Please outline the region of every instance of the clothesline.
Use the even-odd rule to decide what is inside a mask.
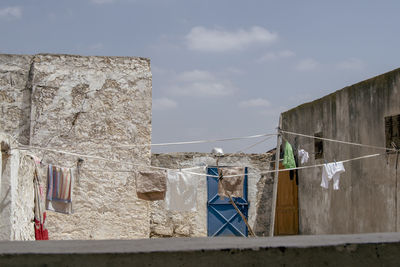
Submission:
[[[21,146],[16,148],[23,150],[35,149],[59,153],[85,158],[90,158],[105,161],[116,163],[123,163],[141,167],[151,168],[155,169],[164,170],[171,170],[170,168],[155,167],[157,166],[139,164],[131,162],[123,162],[116,160],[107,159],[102,157],[71,152],[49,148],[44,148],[35,146],[19,145]],[[341,143],[352,145],[362,146],[366,147],[371,148],[387,149],[387,148],[356,143],[325,138],[318,137],[297,133],[287,131],[283,130],[278,130],[284,133],[302,136],[312,138]],[[239,138],[254,138],[264,136],[270,137],[277,134],[264,134],[260,135],[255,135],[244,137],[233,138],[217,139],[220,140],[236,140]],[[306,166],[295,168],[292,169],[299,169],[312,167],[323,166],[323,164],[318,165]],[[178,144],[189,143],[187,142],[179,142],[177,143],[165,143],[159,145],[174,144]],[[268,138],[251,146],[251,147],[268,139]],[[207,140],[198,141],[189,141],[192,142],[202,142]],[[291,169],[278,170],[280,171],[291,170]],[[269,171],[265,173],[270,173],[275,171]],[[388,149],[389,150],[393,150],[398,151],[395,149]],[[372,154],[375,156],[381,154]],[[125,172],[133,172],[128,170]],[[215,140],[208,140],[209,141],[217,141]],[[176,171],[177,169],[171,169]]]
[[[25,147],[18,147],[15,149],[24,150],[35,149],[53,152],[63,154],[70,155],[82,158],[86,158],[95,159],[103,161],[115,163],[126,164],[141,167],[151,168],[155,169],[166,170],[170,170],[167,168],[158,167],[150,165],[146,165],[139,163],[128,162],[124,162],[116,160],[109,159],[97,156],[88,155],[71,152],[53,149],[49,149],[32,146],[31,147],[30,145],[28,149],[27,146],[23,146]]]
[[[319,137],[303,134],[292,132],[280,129],[278,131],[283,133],[287,133],[287,134],[300,136],[309,138],[323,140],[331,142],[341,143],[344,144],[357,146],[369,148],[394,151],[399,151],[399,149],[393,148],[389,148],[371,145],[367,145],[359,143],[352,142],[346,141],[337,140],[328,138]]]
[[[226,138],[218,139],[198,140],[187,141],[173,142],[162,143],[144,144],[136,144],[124,145],[114,146],[112,147],[119,148],[129,148],[136,147],[157,146],[165,146],[178,145],[195,144],[208,143],[221,142],[230,141],[241,140],[257,138],[271,136],[277,135],[277,133],[266,133],[262,134],[254,135],[238,137]]]
[[[178,145],[191,144],[208,143],[224,141],[228,141],[249,139],[263,137],[268,137],[278,135],[278,133],[266,133],[262,134],[254,135],[239,137],[227,138],[217,139],[203,140],[185,141],[179,142],[161,143],[151,144],[131,145],[127,145],[113,146],[111,147],[120,148],[145,147],[148,146],[163,146]],[[347,141],[338,140],[327,138],[313,136],[284,130],[278,128],[278,132],[293,135],[301,136],[314,139],[318,139],[333,142],[363,147],[370,148],[385,150],[394,151],[398,151],[398,149],[369,145]],[[67,154],[74,156],[83,157],[88,157],[96,159],[103,160],[104,158],[99,157],[91,155],[83,155],[78,153],[55,149],[56,148],[46,148],[34,146],[19,144],[19,149],[34,149],[53,152]]]
[[[339,161],[336,162],[340,162],[345,163],[353,161],[358,160],[375,157],[384,155],[386,154],[381,154],[377,153],[379,154],[371,154],[353,158]],[[298,170],[310,168],[321,167],[325,165],[323,164],[314,164],[316,165],[301,166],[301,167],[282,169],[277,170],[279,172],[294,170]],[[220,176],[201,173],[197,173],[189,171],[186,170],[188,169],[166,169],[168,170],[172,170],[184,172],[190,174],[202,176],[206,176],[210,177],[219,178],[219,177]],[[134,170],[124,170],[112,171],[88,170],[84,170],[82,171],[99,172],[113,172],[117,173],[122,172],[137,172]],[[262,175],[276,172],[276,170],[269,170],[270,171],[266,171],[254,173],[247,173],[247,175]],[[224,176],[225,178],[230,177],[235,177],[240,176],[242,175],[230,175],[228,176]]]
[[[58,153],[75,156],[78,157],[95,159],[105,161],[116,163],[125,163],[136,166],[156,169],[163,170],[171,170],[168,168],[156,167],[156,166],[140,164],[135,163],[131,162],[123,162],[115,160],[107,159],[102,157],[90,155],[82,154],[60,150],[49,148],[45,148],[34,146],[30,146],[19,144],[21,146],[16,148],[18,149],[25,150],[34,149]],[[276,134],[269,134],[267,135],[258,135],[257,137],[263,136],[267,136],[266,138],[240,150],[237,153],[244,151],[251,148],[264,142],[274,135]],[[221,140],[228,140],[226,139],[218,139]],[[234,155],[229,155],[226,158]],[[256,137],[256,135],[255,135],[251,137]],[[244,137],[242,138],[246,138],[248,137]]]
[[[66,154],[79,157],[96,159],[99,160],[111,162],[116,163],[125,163],[139,167],[155,169],[168,171],[169,170],[175,170],[177,171],[182,169],[173,169],[160,167],[149,165],[140,164],[131,162],[123,162],[115,160],[112,160],[101,157],[81,154],[73,152],[61,151],[63,150],[50,149],[42,148],[34,146],[29,146],[30,148],[35,149],[53,152]],[[264,142],[274,135],[268,135],[266,138],[238,151],[237,153],[251,148],[255,146]],[[110,171],[102,170],[102,172],[136,172],[133,170],[128,170]],[[187,171],[190,169],[186,168],[184,172],[191,174],[200,175],[200,174]],[[18,149],[22,149],[22,150],[26,149],[27,146],[22,145],[22,147],[18,147]],[[225,158],[232,156],[233,155],[229,155]],[[88,171],[84,169],[80,171]],[[32,154],[30,156],[33,158]],[[93,171],[95,170],[91,170],[89,171]]]
[[[367,155],[349,159],[340,161],[336,161],[339,162],[345,163],[357,160],[363,159],[380,156],[385,154],[369,154],[371,155]],[[311,165],[293,168],[283,169],[279,169],[278,172],[288,171],[293,170],[297,170],[309,168],[321,167],[325,165],[323,164],[314,164],[316,165]],[[248,175],[253,175],[251,174],[260,175],[267,174],[276,172],[276,170],[270,170],[268,171],[261,172],[255,173],[248,173]],[[204,175],[206,176],[218,178],[220,176],[212,175]],[[229,176],[225,176],[225,178],[228,177],[233,177],[240,176],[242,175],[231,175]],[[196,173],[188,172],[186,173],[201,175],[197,173]]]

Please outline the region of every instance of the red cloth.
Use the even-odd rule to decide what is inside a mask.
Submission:
[[[44,212],[43,215],[43,222],[41,225],[40,221],[35,218],[34,220],[35,226],[35,239],[38,240],[49,240],[48,235],[48,231],[44,226],[46,218],[46,212]]]
[[[38,176],[37,169],[35,169],[34,176],[34,190],[35,196],[34,200],[35,204],[34,211],[34,222],[35,240],[48,240],[48,231],[46,228],[45,222],[46,218],[46,212],[41,213],[44,209],[43,208],[43,203],[41,198],[40,189],[40,184]]]

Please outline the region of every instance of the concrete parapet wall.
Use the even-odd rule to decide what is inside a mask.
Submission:
[[[383,233],[382,234],[348,235],[302,236],[263,238],[183,238],[135,240],[126,241],[120,240],[94,241],[60,241],[38,242],[0,242],[0,266],[9,266],[37,266],[114,266],[118,265],[141,266],[397,266],[400,259],[400,233]]]

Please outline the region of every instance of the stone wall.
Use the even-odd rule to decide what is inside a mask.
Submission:
[[[26,152],[15,149],[17,145],[13,139],[6,135],[0,133],[1,152],[0,190],[0,240],[34,240],[34,228],[33,221],[34,215],[33,211],[34,205],[34,191],[33,187],[34,163]]]
[[[399,175],[396,169],[396,154],[390,153],[386,154],[384,150],[380,150],[323,141],[323,158],[316,159],[311,155],[310,165],[343,160],[376,153],[383,153],[382,156],[345,163],[346,172],[340,176],[340,190],[336,191],[323,189],[320,185],[321,181],[322,168],[303,169],[299,171],[299,213],[300,223],[299,228],[301,234],[338,234],[399,231],[400,222],[399,211],[400,206],[399,197]],[[385,117],[400,114],[400,68],[390,72],[345,88],[315,101],[297,107],[282,114],[282,129],[309,135],[322,132],[323,137],[382,147],[385,147]],[[292,144],[296,143],[309,152],[315,153],[314,140],[304,137],[297,137],[290,135],[284,135]]]
[[[47,222],[50,239],[114,239],[145,238],[149,237],[149,204],[145,201],[137,199],[135,191],[135,176],[129,172],[114,172],[120,170],[133,170],[137,164],[144,165],[150,164],[150,147],[142,145],[151,143],[151,80],[150,61],[144,58],[126,57],[94,57],[40,54],[34,56],[0,55],[0,95],[2,102],[0,131],[14,135],[20,143],[95,156],[91,158],[82,157],[83,161],[80,166],[74,186],[73,215],[67,215],[49,211]],[[64,167],[77,167],[79,157],[52,151],[31,150],[44,161],[39,170],[42,185],[46,186],[46,164],[50,163]],[[119,147],[128,144],[134,144],[139,146],[129,149]]]
[[[18,152],[17,150],[13,150],[14,157],[19,157],[18,161],[18,165],[17,183],[13,186],[17,187],[12,192],[16,193],[13,197],[14,201],[12,201],[12,233],[11,240],[35,240],[33,224],[34,216],[33,209],[34,211],[34,186],[33,182],[34,174],[35,164],[31,157],[24,152]]]
[[[270,170],[271,154],[227,154],[219,160],[220,166],[243,166],[248,167],[248,198],[250,203],[248,220],[250,225],[253,229],[257,236],[267,236],[269,233],[272,201],[273,179],[273,175],[261,175],[260,172]],[[207,197],[206,176],[199,176],[200,181],[198,186],[197,197],[197,212],[177,212],[164,210],[164,201],[156,201],[151,203],[150,222],[151,231],[150,233],[151,237],[161,237],[184,236],[196,237],[207,236]],[[152,165],[167,168],[183,168],[208,165],[215,166],[216,162],[215,158],[211,154],[203,153],[191,153],[186,153],[152,154]]]
[[[31,92],[29,86],[29,78],[33,56],[29,55],[10,55],[0,54],[0,101],[1,105],[0,128],[0,132],[5,132],[10,134],[16,138],[21,144],[29,144],[30,128],[30,98]]]

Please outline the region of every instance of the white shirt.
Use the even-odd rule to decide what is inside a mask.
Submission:
[[[322,175],[321,187],[328,189],[329,185],[329,181],[333,179],[333,189],[335,190],[339,190],[339,184],[340,174],[345,172],[345,169],[343,165],[343,162],[336,162],[334,163],[330,163],[324,164],[323,168]]]

